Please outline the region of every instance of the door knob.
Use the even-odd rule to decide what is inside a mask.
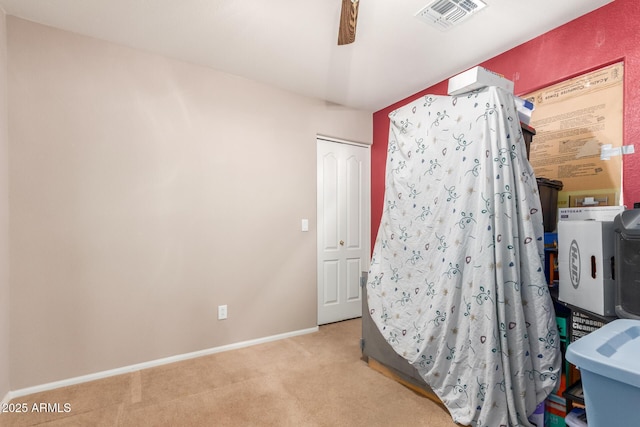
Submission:
[[[342,240],[340,240],[339,244],[342,246],[344,246],[344,241]]]

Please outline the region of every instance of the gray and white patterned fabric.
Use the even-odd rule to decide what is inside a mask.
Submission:
[[[384,209],[373,253],[367,286],[369,311],[377,326],[394,350],[414,366],[448,409],[455,423],[476,426],[531,426],[527,419],[554,388],[560,377],[561,354],[554,310],[543,270],[544,252],[542,213],[535,175],[528,160],[513,96],[499,88],[490,87],[458,96],[425,96],[392,112],[388,147]]]

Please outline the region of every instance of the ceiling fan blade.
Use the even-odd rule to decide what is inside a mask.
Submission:
[[[343,45],[353,43],[355,39],[356,28],[358,12],[359,0],[342,0],[342,6],[339,26],[338,41],[338,45]]]

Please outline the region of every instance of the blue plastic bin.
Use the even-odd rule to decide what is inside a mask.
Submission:
[[[640,320],[626,319],[617,319],[581,338],[568,346],[565,358],[580,369],[588,423],[588,427],[640,426]]]

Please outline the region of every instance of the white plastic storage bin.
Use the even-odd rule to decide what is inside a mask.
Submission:
[[[618,319],[568,345],[565,358],[580,369],[588,423],[589,427],[640,426],[640,413],[637,408],[640,403],[640,320],[630,319]]]

